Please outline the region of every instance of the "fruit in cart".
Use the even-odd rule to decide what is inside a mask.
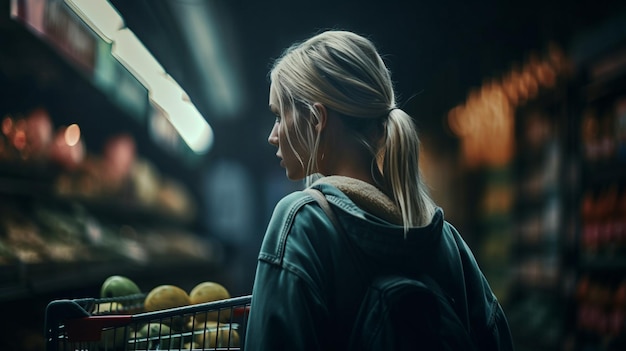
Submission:
[[[188,342],[184,344],[182,349],[185,350],[190,350],[201,349],[200,345],[195,342]]]
[[[93,314],[95,315],[118,314],[122,314],[124,309],[124,307],[121,303],[115,302],[103,302],[95,305],[94,308]]]
[[[98,345],[100,350],[126,350],[126,345],[128,341],[129,332],[127,328],[122,327],[120,328],[114,328],[103,330],[100,341]]]
[[[240,342],[239,335],[236,329],[231,328],[231,324],[219,324],[219,326],[206,328],[204,331],[195,335],[194,340],[200,347],[206,349],[220,347],[240,347]]]
[[[187,342],[180,333],[178,333],[170,328],[166,323],[147,323],[139,329],[134,335],[130,342],[129,349],[146,350],[161,350],[172,349],[179,350]]]
[[[146,297],[145,302],[145,307],[146,311],[154,311],[189,305],[191,304],[190,298],[186,291],[175,285],[161,285],[152,289]]]
[[[210,302],[227,299],[231,297],[229,291],[222,285],[216,282],[208,281],[197,284],[191,291],[189,295],[190,297],[191,304],[197,304]],[[219,321],[228,321],[231,316],[230,307],[219,311],[214,311],[203,313],[198,313],[195,317],[196,323],[201,324],[206,320],[217,321],[219,317]]]
[[[123,350],[128,338],[128,332],[127,328],[114,328],[110,329],[102,330],[101,338],[98,345],[100,349],[107,350]],[[95,304],[92,314],[97,315],[122,314],[123,313],[124,306],[117,302],[107,302],[103,303]]]
[[[144,305],[145,311],[150,312],[186,306],[191,304],[189,296],[186,291],[179,287],[174,285],[161,285],[152,289],[145,298]],[[187,324],[189,320],[189,316],[176,316],[178,317],[169,318],[163,321],[175,330],[182,330]]]
[[[124,276],[118,275],[114,275],[107,278],[104,282],[101,287],[101,292],[100,296],[103,298],[108,298],[121,297],[141,293],[141,291],[137,284],[130,279]]]
[[[208,281],[197,284],[191,291],[189,295],[192,304],[197,304],[201,303],[208,302],[230,298],[230,294],[228,290],[222,285],[216,282]]]
[[[208,328],[215,328],[219,325],[217,321],[205,320],[201,322],[198,322],[197,318],[191,318],[188,323],[186,329],[187,330],[196,332],[204,330]]]

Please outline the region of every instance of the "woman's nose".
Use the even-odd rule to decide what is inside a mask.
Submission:
[[[268,140],[269,144],[273,145],[274,146],[278,146],[278,139],[279,141],[278,134],[278,123],[275,123],[269,135]]]

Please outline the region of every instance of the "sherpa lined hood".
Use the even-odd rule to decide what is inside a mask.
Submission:
[[[364,181],[353,178],[342,176],[327,176],[316,181],[312,186],[322,183],[326,183],[335,187],[341,191],[355,203],[360,208],[393,224],[402,225],[402,216],[399,209],[388,196],[376,187]]]

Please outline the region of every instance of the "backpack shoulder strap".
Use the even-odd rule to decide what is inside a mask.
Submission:
[[[320,190],[313,188],[306,188],[304,191],[310,194],[318,204],[322,208],[326,215],[332,223],[341,238],[348,248],[354,260],[361,263],[361,259],[359,254],[359,250],[356,245],[352,240],[347,234],[339,221],[337,216],[325,196]],[[360,274],[365,278],[370,279],[372,278],[366,278],[371,274],[366,274],[362,269],[358,269],[359,274]],[[358,264],[356,265],[359,267],[362,265]]]
[[[323,210],[332,223],[339,233],[343,234],[343,228],[340,224],[335,214],[327,200],[325,196],[320,190],[312,188],[307,188],[303,190],[310,194],[318,204]]]

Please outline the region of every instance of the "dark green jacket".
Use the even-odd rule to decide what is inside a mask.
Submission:
[[[310,350],[346,350],[352,324],[368,282],[357,272],[402,272],[409,275],[413,272],[423,271],[431,275],[455,301],[460,315],[479,344],[478,350],[512,350],[512,341],[505,315],[469,249],[455,228],[444,220],[443,211],[438,208],[429,226],[410,229],[405,240],[403,226],[393,224],[393,209],[389,209],[390,200],[372,186],[347,177],[326,177],[312,186],[322,191],[335,211],[346,233],[360,248],[362,255],[355,259],[323,211],[307,192],[297,191],[286,196],[276,206],[266,232],[259,256],[252,296],[251,310],[246,330],[245,351]]]

